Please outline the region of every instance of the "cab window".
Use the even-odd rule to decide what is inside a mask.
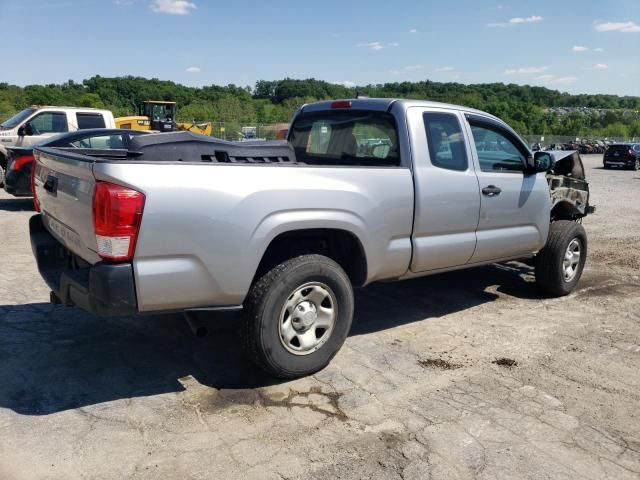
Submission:
[[[495,129],[484,126],[476,125],[472,125],[471,127],[480,167],[483,172],[524,172],[525,156],[509,138]]]
[[[392,167],[400,165],[397,130],[393,117],[386,112],[331,110],[319,112],[302,113],[295,120],[290,132],[289,140],[295,150],[297,162],[315,165],[354,166],[385,166]]]
[[[103,115],[99,113],[76,113],[78,129],[81,130],[95,128],[105,128],[105,121]]]
[[[427,138],[430,159],[433,166],[458,171],[465,171],[468,167],[468,163],[463,134],[458,119],[454,114],[446,113],[426,112],[423,116]]]
[[[34,131],[34,135],[49,133],[60,133],[68,131],[67,117],[64,112],[44,112],[37,115],[29,121]]]
[[[69,147],[88,149],[124,149],[126,148],[121,135],[119,133],[114,135],[104,135],[81,138],[69,143]]]

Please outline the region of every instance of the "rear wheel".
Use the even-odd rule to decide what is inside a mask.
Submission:
[[[635,162],[632,168],[635,171],[639,171],[640,169],[640,158],[636,158]]]
[[[4,183],[5,176],[5,172],[2,166],[0,164],[0,187],[3,187]]]
[[[585,229],[579,224],[565,219],[551,223],[547,244],[536,256],[535,274],[537,284],[548,293],[555,296],[563,296],[571,293],[579,282],[585,264],[587,252],[587,239]]]
[[[247,351],[256,364],[268,373],[280,378],[294,378],[311,374],[325,367],[344,343],[351,325],[354,306],[352,286],[347,275],[335,261],[320,255],[304,255],[283,262],[267,273],[254,284],[245,303],[244,334]]]

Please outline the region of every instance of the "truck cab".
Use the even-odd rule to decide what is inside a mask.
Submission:
[[[0,186],[2,185],[6,168],[7,147],[26,147],[52,136],[62,133],[92,128],[115,128],[115,121],[111,111],[90,108],[78,107],[46,106],[30,106],[0,124]]]

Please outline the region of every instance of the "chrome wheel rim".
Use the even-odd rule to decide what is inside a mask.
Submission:
[[[581,245],[578,239],[574,238],[569,244],[566,250],[563,262],[563,274],[565,282],[569,282],[573,280],[577,273],[580,262],[581,254]]]
[[[282,345],[291,353],[297,355],[307,355],[316,351],[330,338],[336,322],[337,314],[337,301],[335,295],[329,287],[319,282],[309,282],[295,289],[289,296],[281,312],[279,320],[279,334]]]

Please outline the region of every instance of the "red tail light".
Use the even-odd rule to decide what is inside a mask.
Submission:
[[[122,186],[106,182],[97,182],[93,199],[93,207],[94,227],[98,249],[98,254],[104,259],[114,261],[131,261],[134,252],[144,207],[145,197],[142,193]]]
[[[331,108],[333,109],[346,108],[351,108],[352,106],[352,102],[347,100],[343,101],[335,101],[331,103]]]
[[[32,155],[21,155],[16,158],[11,164],[10,169],[11,170],[15,171],[22,170],[25,165],[32,164],[34,161],[34,156]]]

